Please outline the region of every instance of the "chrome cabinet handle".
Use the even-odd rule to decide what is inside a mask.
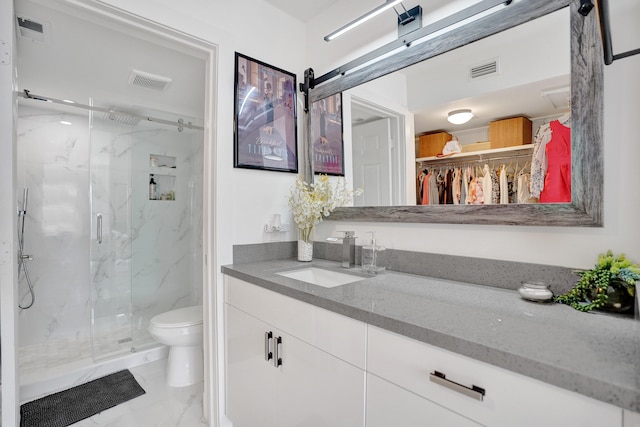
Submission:
[[[269,361],[273,358],[273,354],[271,351],[271,341],[273,337],[273,335],[271,331],[267,332],[265,332],[265,343],[264,341],[265,347],[265,361]]]
[[[485,389],[474,385],[468,387],[447,379],[446,378],[445,374],[437,371],[432,372],[434,373],[430,373],[430,381],[438,384],[477,400],[482,401],[485,395]]]
[[[274,359],[273,363],[276,368],[282,365],[282,359],[280,356],[279,345],[283,344],[282,343],[282,339],[281,337],[277,337],[276,339],[275,337],[274,350]]]
[[[97,228],[96,232],[97,244],[101,244],[103,239],[102,230],[102,221],[103,217],[102,214],[98,213],[97,216]]]

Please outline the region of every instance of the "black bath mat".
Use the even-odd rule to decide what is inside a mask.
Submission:
[[[135,379],[129,370],[123,370],[72,388],[21,405],[21,427],[65,427],[146,393]]]

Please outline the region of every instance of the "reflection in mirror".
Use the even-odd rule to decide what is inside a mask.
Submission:
[[[570,176],[570,121],[566,120],[570,109],[570,52],[569,9],[564,9],[356,87],[345,92],[344,103],[352,126],[345,130],[344,146],[347,160],[345,171],[347,180],[365,191],[354,202],[355,206],[383,206],[441,204],[555,203],[571,201]],[[455,125],[447,121],[448,112],[461,109],[471,109],[474,118],[463,124]],[[545,155],[553,146],[560,153],[547,161]],[[405,132],[405,122],[410,124],[411,133]],[[565,120],[561,126],[556,126],[558,117]],[[557,136],[549,144],[551,134]]]
[[[425,60],[427,64],[446,58],[447,54],[473,48],[486,38],[499,38],[501,32],[543,22],[549,14],[559,11],[559,29],[569,30],[570,62],[569,86],[563,83],[567,72],[548,72],[558,65],[556,56],[550,54],[555,48],[564,44],[563,40],[552,38],[550,44],[529,51],[530,44],[538,38],[545,38],[547,33],[525,36],[515,43],[510,38],[502,43],[513,49],[527,52],[532,61],[527,66],[502,60],[502,53],[475,58],[466,58],[466,66],[476,65],[485,60],[498,57],[500,74],[518,70],[509,75],[520,78],[532,69],[543,70],[542,77],[533,80],[512,82],[508,88],[526,86],[533,81],[541,82],[536,92],[546,91],[547,95],[560,94],[570,86],[571,106],[571,202],[416,206],[418,196],[415,191],[404,191],[407,204],[388,206],[362,206],[338,208],[332,213],[331,220],[471,224],[495,224],[541,226],[602,226],[603,196],[602,114],[603,80],[602,49],[596,12],[583,17],[579,12],[580,0],[530,0],[511,3],[508,7],[423,42],[412,44],[410,48],[394,51],[391,55],[335,78],[316,85],[309,93],[311,103],[342,91],[345,150],[345,173],[348,179],[354,176],[351,148],[345,145],[351,144],[352,96],[394,111],[406,110],[404,128],[399,134],[405,141],[399,140],[397,146],[406,149],[406,171],[401,178],[408,188],[415,187],[416,176],[411,176],[421,165],[416,163],[414,137],[426,131],[446,129],[462,135],[460,128],[430,122],[423,128],[419,113],[408,112],[414,93],[409,94],[406,89],[412,77],[408,72],[393,73]],[[471,86],[468,80],[453,86],[441,84],[442,75],[437,73],[421,77],[432,84],[432,93],[423,94],[421,99],[428,98],[431,106],[440,106],[442,121],[448,111],[461,108],[473,108],[460,102],[479,98],[482,93],[438,99],[440,93],[433,88],[442,88],[444,92],[457,92],[460,87]],[[492,115],[479,109],[471,124],[481,129],[480,121],[525,115],[542,122],[562,117],[563,108],[551,114],[519,111],[513,95],[507,95],[504,88],[496,88],[502,98],[508,98],[509,112]],[[405,79],[403,90],[372,90],[389,72],[397,82]],[[487,77],[484,83],[499,82],[500,78]],[[459,71],[452,68],[445,70],[445,75]],[[532,138],[537,131],[532,122]],[[488,156],[475,152],[469,156]],[[475,137],[479,141],[493,138]],[[567,60],[559,59],[560,66]]]
[[[336,94],[313,103],[311,107],[311,135],[314,170],[315,174],[322,174],[344,176],[344,162],[342,112],[342,98],[341,94]]]

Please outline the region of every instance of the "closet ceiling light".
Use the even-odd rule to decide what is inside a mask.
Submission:
[[[473,118],[473,112],[469,109],[461,109],[459,110],[455,110],[448,113],[448,117],[447,119],[450,123],[455,124],[462,124],[466,123]]]

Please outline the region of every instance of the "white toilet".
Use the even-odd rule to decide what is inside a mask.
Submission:
[[[181,387],[191,385],[203,380],[203,306],[194,306],[174,310],[154,316],[150,322],[149,331],[155,340],[170,347],[167,365],[167,385],[175,387]]]

